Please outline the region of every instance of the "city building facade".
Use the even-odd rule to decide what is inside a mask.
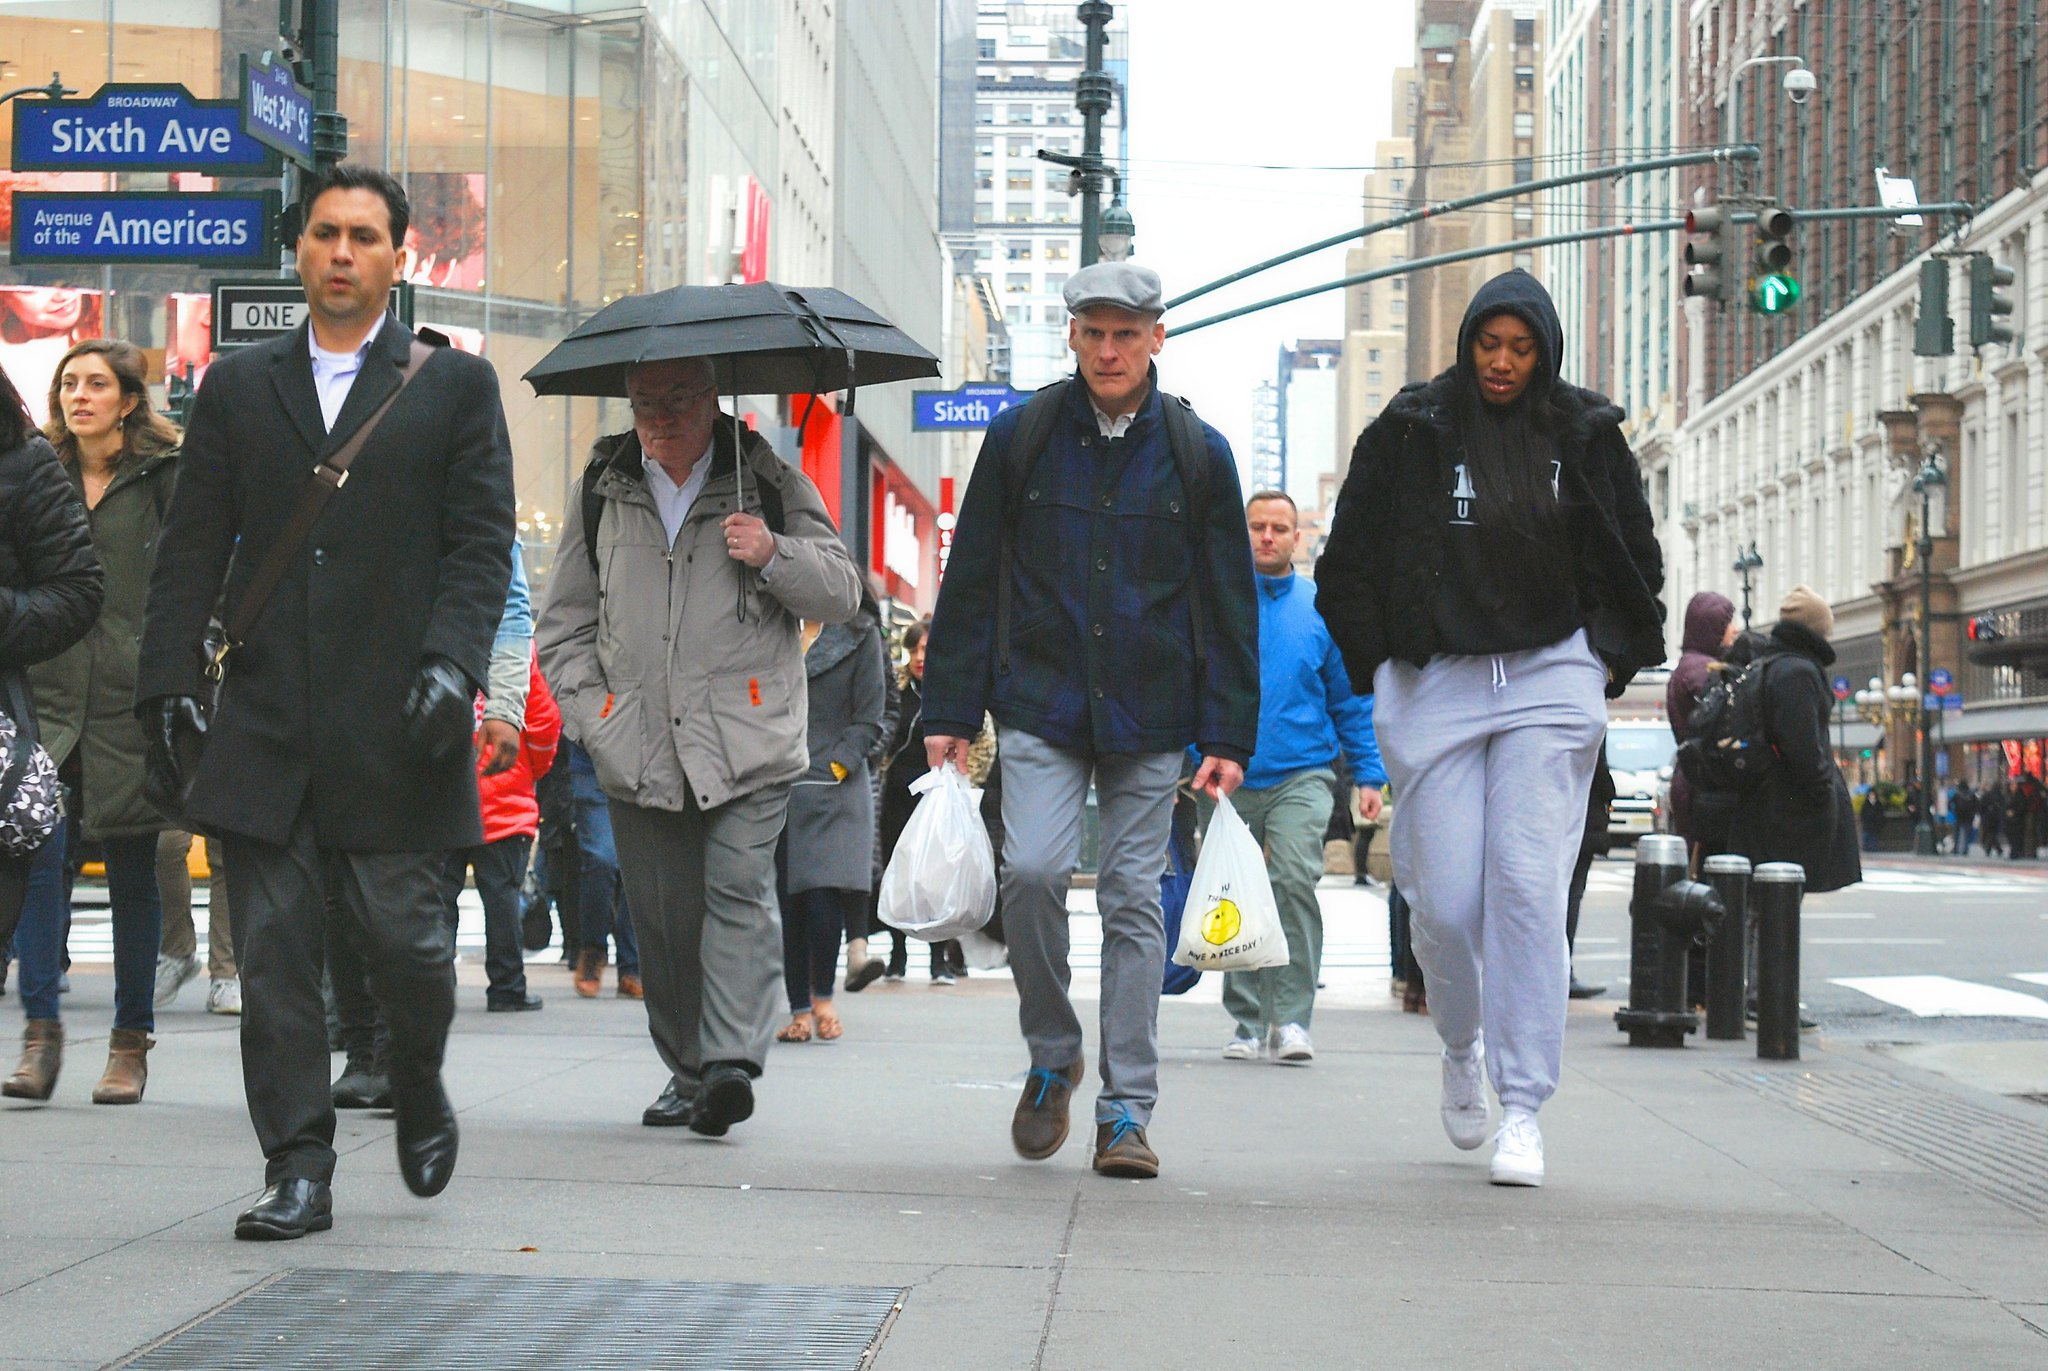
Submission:
[[[1407,339],[1409,284],[1404,276],[1394,275],[1346,288],[1344,303],[1345,332],[1341,344],[1337,390],[1335,445],[1345,464],[1358,436],[1399,389],[1415,376],[1409,370]],[[1398,135],[1374,143],[1373,168],[1363,180],[1364,216],[1368,222],[1387,219],[1406,210],[1410,202],[1409,184],[1415,173],[1413,140],[1404,132],[1413,126],[1421,93],[1415,68],[1401,68],[1392,75],[1392,127]],[[1345,276],[1356,276],[1397,267],[1408,260],[1410,235],[1400,230],[1371,234],[1346,251]],[[1315,500],[1319,510],[1334,506],[1334,490]]]

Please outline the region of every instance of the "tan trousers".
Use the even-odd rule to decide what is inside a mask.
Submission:
[[[175,829],[161,832],[157,852],[157,873],[164,914],[161,951],[164,956],[189,957],[196,952],[197,932],[192,907],[188,854],[195,835]],[[208,972],[211,980],[235,979],[238,975],[229,920],[229,900],[218,841],[206,839],[206,852],[210,873],[209,884]]]

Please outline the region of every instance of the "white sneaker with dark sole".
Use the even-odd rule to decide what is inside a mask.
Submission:
[[[1545,1171],[1542,1139],[1535,1115],[1518,1109],[1507,1113],[1496,1138],[1497,1145],[1490,1169],[1491,1184],[1505,1186],[1539,1187],[1543,1184]]]
[[[1442,1052],[1442,1079],[1441,1116],[1447,1136],[1461,1150],[1475,1150],[1488,1139],[1489,1114],[1486,1098],[1483,1038],[1476,1038],[1466,1057],[1454,1056],[1447,1046]]]
[[[1241,1027],[1222,1050],[1223,1059],[1231,1061],[1249,1061],[1258,1060],[1263,1054],[1263,1042],[1257,1035],[1248,1036]]]
[[[1300,1024],[1286,1024],[1276,1030],[1272,1047],[1274,1059],[1282,1064],[1305,1065],[1314,1059],[1314,1047],[1308,1031]]]

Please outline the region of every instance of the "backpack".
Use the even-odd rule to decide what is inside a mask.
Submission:
[[[1676,761],[1695,791],[1745,793],[1756,789],[1775,764],[1778,754],[1768,740],[1765,723],[1764,678],[1767,659],[1757,659],[1736,671],[1721,663],[1711,667],[1688,721],[1688,739],[1679,747]]]
[[[1027,480],[1046,448],[1070,387],[1079,383],[1071,379],[1041,387],[1024,407],[1010,443],[999,456],[1005,510],[1013,515],[1004,521],[1001,532],[997,580],[996,635],[999,671],[1009,670],[1009,635],[1015,540],[1014,514]],[[1187,498],[1189,521],[1199,553],[1206,524],[1208,491],[1208,449],[1197,418],[1187,399],[1161,392],[1167,441]],[[1189,601],[1196,680],[1205,678],[1206,624],[1200,567],[1189,579]]]
[[[586,552],[593,576],[602,579],[597,550],[597,538],[605,501],[598,491],[598,478],[611,460],[607,457],[593,457],[586,465],[580,486],[581,520],[586,546]],[[755,466],[756,488],[761,507],[761,516],[771,533],[779,534],[784,531],[782,493],[775,481],[764,476]],[[735,459],[753,462],[742,450]]]

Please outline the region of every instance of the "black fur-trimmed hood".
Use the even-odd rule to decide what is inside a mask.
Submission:
[[[1387,405],[1383,418],[1429,425],[1445,438],[1455,438],[1457,389],[1462,383],[1460,369],[1453,366],[1428,381],[1412,383],[1402,388]],[[1557,437],[1560,448],[1581,450],[1601,427],[1619,427],[1625,416],[1624,410],[1603,394],[1560,381],[1554,385],[1548,400],[1565,422]]]

